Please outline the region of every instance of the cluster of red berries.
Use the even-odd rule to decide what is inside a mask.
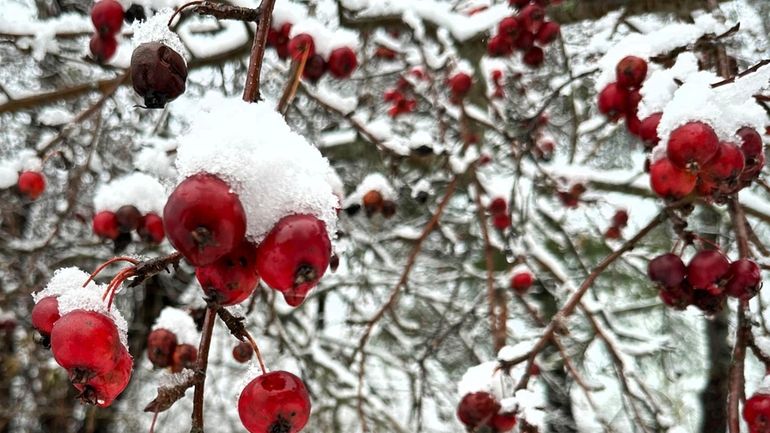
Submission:
[[[759,391],[753,395],[745,402],[743,410],[743,417],[749,428],[749,433],[766,433],[770,431],[770,395],[766,390],[763,392]]]
[[[503,433],[512,431],[517,422],[515,413],[502,413],[500,404],[492,394],[485,392],[476,392],[465,395],[460,402],[457,411],[457,417],[468,429],[468,431],[479,431],[485,427],[490,430],[490,433]]]
[[[650,180],[653,191],[660,196],[669,199],[677,199],[685,197],[694,191],[700,196],[719,201],[747,186],[758,177],[765,163],[762,139],[758,132],[750,127],[744,127],[736,132],[741,141],[740,145],[733,142],[720,140],[710,125],[699,121],[691,121],[672,131],[668,139],[665,157],[653,162],[650,166]]]
[[[500,196],[492,200],[488,206],[488,210],[492,218],[492,222],[494,227],[502,231],[511,226],[512,222],[506,200]]]
[[[580,183],[573,183],[568,189],[564,190],[561,189],[556,192],[559,199],[565,207],[574,209],[578,207],[582,194],[586,192],[586,188],[584,184]]]
[[[72,384],[80,393],[79,397],[82,401],[102,407],[108,407],[125,388],[129,382],[133,366],[133,359],[120,339],[118,329],[111,318],[98,312],[77,309],[60,316],[58,298],[54,295],[38,300],[32,311],[32,324],[42,335],[45,343],[49,344],[56,362],[67,371]]]
[[[364,210],[367,217],[370,218],[380,212],[384,218],[388,219],[395,215],[397,209],[397,205],[393,200],[385,199],[380,191],[374,189],[369,191],[362,197],[360,205],[356,203],[349,205],[345,210],[349,215],[353,216],[363,207]]]
[[[753,260],[745,258],[732,262],[719,250],[701,250],[695,254],[686,267],[678,255],[671,253],[660,255],[648,263],[648,277],[659,286],[661,299],[667,305],[677,309],[685,309],[688,305],[693,305],[710,314],[718,312],[722,307],[727,296],[746,300],[756,295],[760,289],[761,281],[760,268]]]
[[[403,114],[407,114],[413,112],[417,106],[417,101],[413,93],[413,85],[402,75],[397,82],[396,87],[385,91],[384,96],[384,101],[391,103],[388,113],[390,117],[395,118]],[[411,70],[409,74],[418,79],[424,79],[424,74],[421,69],[417,68]]]
[[[150,212],[144,215],[133,205],[123,205],[115,212],[106,210],[96,213],[92,220],[92,227],[94,234],[102,238],[111,240],[115,242],[116,248],[119,244],[121,250],[131,242],[131,233],[135,230],[143,241],[152,244],[158,244],[162,242],[165,236],[164,228],[162,219],[156,213]]]
[[[259,376],[246,385],[239,398],[238,407],[240,418],[245,428],[251,433],[265,433],[269,432],[292,433],[297,433],[306,425],[310,415],[311,404],[307,390],[301,379],[294,374],[284,371],[274,371]]]
[[[516,49],[522,53],[522,60],[527,66],[538,67],[543,64],[545,55],[543,48],[558,38],[560,31],[560,27],[558,23],[547,21],[545,8],[550,2],[546,0],[511,0],[510,5],[518,8],[518,12],[513,16],[507,17],[498,23],[497,34],[489,39],[486,50],[491,57],[507,57],[512,55]]]
[[[333,77],[339,79],[345,79],[350,77],[358,65],[357,55],[352,48],[344,46],[333,49],[326,58],[316,51],[313,36],[306,33],[301,33],[290,38],[292,23],[285,23],[277,29],[271,28],[268,34],[267,45],[275,48],[280,59],[285,59],[290,57],[296,61],[306,55],[306,61],[302,76],[312,82],[316,82],[327,72]]]
[[[605,235],[605,239],[620,239],[622,229],[626,227],[628,222],[629,216],[627,211],[621,209],[616,211],[612,218],[611,222],[611,226],[606,230]]]
[[[246,239],[246,215],[238,195],[231,191],[230,186],[218,177],[207,173],[200,173],[184,179],[170,195],[164,209],[163,222],[169,241],[196,269],[196,275],[208,297],[222,305],[231,305],[241,302],[253,292],[260,277],[270,287],[281,292],[289,305],[296,306],[302,303],[310,289],[316,285],[327,269],[331,254],[331,244],[324,222],[312,215],[304,214],[287,215],[278,221],[258,246]]]
[[[115,0],[99,0],[93,6],[91,12],[91,19],[96,31],[90,41],[89,48],[94,58],[97,62],[102,63],[112,58],[116,52],[117,48],[117,42],[116,35],[120,30],[122,26],[124,17],[124,10],[120,3]]]
[[[528,270],[520,270],[522,271],[517,271],[512,275],[510,284],[512,289],[518,294],[523,295],[531,288],[534,282],[534,275]]]
[[[155,368],[170,368],[173,373],[181,372],[184,368],[193,369],[197,361],[197,348],[189,344],[179,344],[175,333],[167,329],[162,328],[158,328],[151,331],[147,340],[147,350],[148,358]]]
[[[42,173],[35,171],[24,171],[20,173],[17,182],[17,188],[20,194],[30,200],[36,200],[45,191],[46,181]]]
[[[628,130],[653,147],[657,142],[651,143],[657,135],[657,123],[652,119],[646,119],[643,123],[637,116],[639,103],[642,99],[639,90],[647,76],[648,65],[646,60],[635,56],[627,56],[620,60],[616,66],[616,81],[605,86],[598,96],[598,108],[601,113],[608,117],[611,121],[616,122],[625,117]]]

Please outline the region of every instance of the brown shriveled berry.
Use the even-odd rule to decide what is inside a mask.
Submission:
[[[181,55],[166,45],[159,42],[142,43],[134,50],[131,60],[130,69],[133,87],[136,92],[144,98],[145,108],[164,108],[167,102],[174,100],[186,91],[187,65]]]

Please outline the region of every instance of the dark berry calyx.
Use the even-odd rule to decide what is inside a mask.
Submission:
[[[280,414],[277,419],[269,428],[268,433],[291,433],[291,423],[282,416]]]

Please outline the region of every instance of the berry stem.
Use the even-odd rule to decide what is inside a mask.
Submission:
[[[270,28],[272,15],[276,0],[263,0],[260,6],[261,14],[257,27],[257,32],[253,42],[247,75],[246,83],[243,96],[243,100],[247,102],[255,102],[261,100],[260,89],[260,78],[263,59],[266,48],[268,33]]]
[[[285,116],[289,106],[295,97],[310,51],[306,45],[299,60],[293,60],[292,63],[291,79],[287,83],[286,87],[277,107],[278,112]]]
[[[115,257],[103,263],[92,272],[89,277],[84,283],[81,287],[86,287],[102,270],[111,264],[122,261],[128,262],[134,265],[138,264],[139,262],[138,260],[128,257]]]
[[[262,374],[266,374],[267,372],[261,353],[257,344],[253,337],[247,332],[244,332],[245,337],[247,338],[255,353],[257,357],[260,367]]]
[[[198,357],[196,363],[196,369],[195,374],[201,378],[195,385],[194,394],[191,433],[204,433],[204,416],[203,412],[204,400],[204,390],[209,351],[217,312],[216,306],[209,306],[206,311],[203,328],[198,350]]]
[[[134,268],[127,268],[118,273],[113,279],[107,289],[103,297],[103,301],[106,296],[109,292],[109,299],[107,305],[107,310],[110,311],[117,290],[123,283],[126,279],[134,275]]]
[[[198,0],[196,1],[192,1],[182,5],[175,10],[175,11],[169,19],[167,26],[170,30],[172,27],[172,25],[174,18],[186,9],[193,6],[197,6],[202,4],[206,2],[202,0]]]

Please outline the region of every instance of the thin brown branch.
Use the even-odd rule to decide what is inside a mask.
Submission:
[[[303,51],[299,59],[292,59],[292,68],[290,74],[290,79],[287,83],[284,91],[278,104],[277,109],[278,112],[285,116],[289,106],[294,99],[310,52],[307,46]]]
[[[213,306],[208,306],[204,320],[203,330],[198,350],[195,376],[201,376],[201,380],[195,384],[192,419],[192,424],[191,433],[204,433],[204,415],[203,411],[204,403],[204,394],[205,380],[208,363],[208,356],[217,312],[217,308]]]
[[[276,0],[263,0],[260,8],[262,11],[257,27],[257,31],[253,42],[247,75],[247,79],[243,95],[243,100],[247,102],[255,102],[261,100],[260,87],[260,79],[262,66],[264,55],[266,49],[268,33],[270,28],[272,15]]]
[[[770,64],[770,59],[765,59],[744,71],[734,76],[713,84],[710,87],[715,88],[722,86],[733,83],[739,78],[741,78],[756,72],[763,67]]]

